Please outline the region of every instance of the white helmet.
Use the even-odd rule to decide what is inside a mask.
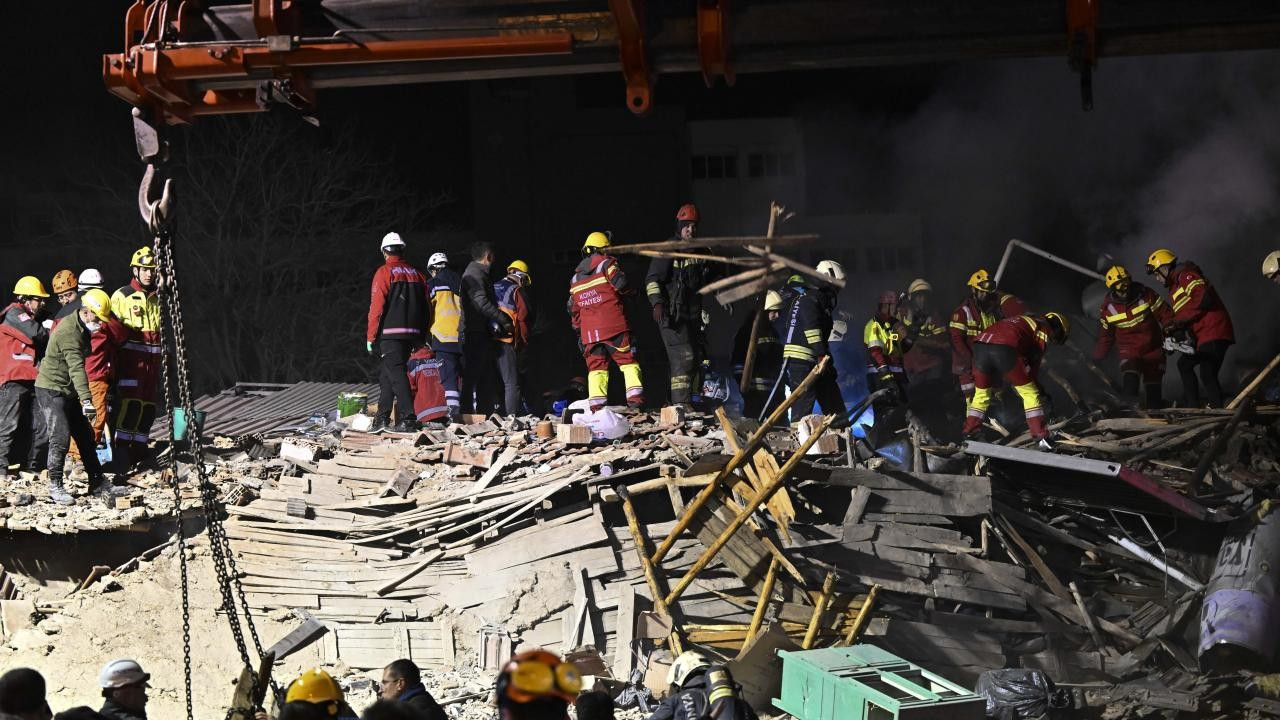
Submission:
[[[832,260],[822,260],[817,264],[816,269],[819,274],[835,281],[843,281],[845,278],[845,272],[843,267],[838,261]]]
[[[436,252],[431,255],[428,262],[428,267],[433,268],[447,266],[448,262],[446,254],[442,252]]]
[[[101,289],[103,284],[103,280],[100,272],[94,268],[86,268],[80,275],[78,279],[78,284],[81,289],[85,289],[96,288]]]
[[[383,250],[394,247],[404,247],[405,243],[397,232],[389,232],[384,237],[381,242],[380,248]]]
[[[764,308],[765,311],[781,311],[783,302],[779,292],[772,290],[768,290],[765,297]]]
[[[694,671],[708,667],[712,664],[706,656],[696,651],[690,650],[682,653],[676,658],[669,670],[667,680],[669,685],[683,686],[684,682]]]
[[[1265,277],[1270,278],[1280,272],[1280,250],[1275,250],[1268,254],[1264,259],[1262,266],[1262,273]],[[85,282],[81,280],[82,286]]]
[[[929,282],[922,278],[917,278],[910,284],[907,291],[908,295],[911,295],[922,292],[932,292],[933,288]]]

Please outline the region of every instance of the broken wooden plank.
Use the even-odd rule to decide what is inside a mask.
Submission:
[[[477,482],[471,493],[471,502],[475,502],[480,498],[476,497],[491,484],[505,468],[511,462],[519,455],[519,449],[512,447],[508,447],[499,455],[493,463]]]

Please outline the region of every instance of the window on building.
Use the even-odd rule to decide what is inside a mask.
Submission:
[[[762,152],[748,154],[747,161],[748,177],[754,178],[769,177],[787,177],[792,176],[796,173],[794,153],[786,152]]]
[[[729,154],[706,154],[691,156],[691,175],[693,180],[714,179],[732,179],[738,177],[737,155]]]

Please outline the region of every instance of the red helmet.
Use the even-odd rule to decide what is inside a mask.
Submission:
[[[887,290],[881,293],[879,300],[879,304],[886,305],[897,305],[899,298],[897,291]]]
[[[698,210],[693,203],[688,203],[681,206],[677,214],[676,218],[678,222],[688,221],[693,222],[699,222],[699,215]]]

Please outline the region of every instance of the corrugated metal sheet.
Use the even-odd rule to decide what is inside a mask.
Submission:
[[[241,383],[216,395],[205,396],[196,400],[196,409],[207,412],[204,428],[207,435],[238,436],[286,429],[303,425],[313,414],[325,414],[336,409],[339,394],[345,392],[362,392],[368,395],[370,404],[378,401],[379,386],[371,384],[349,383],[301,382],[294,384]],[[152,439],[159,439],[168,436],[167,418],[161,418],[152,429]]]

